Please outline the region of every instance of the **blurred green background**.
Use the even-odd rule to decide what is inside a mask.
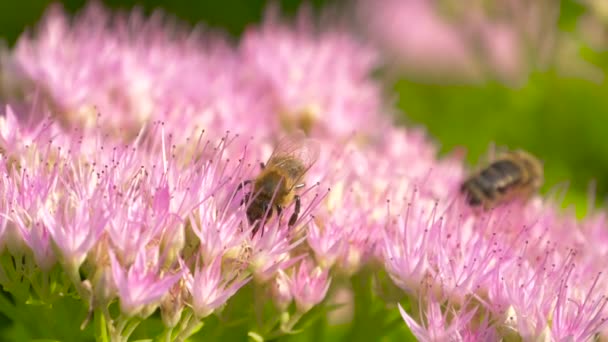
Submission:
[[[491,82],[475,85],[441,84],[417,81],[403,77],[388,87],[396,92],[398,105],[405,114],[404,123],[423,125],[440,144],[443,152],[448,152],[456,146],[465,146],[468,151],[468,161],[474,164],[485,154],[490,143],[527,149],[541,157],[545,164],[546,180],[544,191],[549,191],[557,185],[568,182],[570,186],[565,204],[575,203],[579,214],[585,212],[587,188],[591,180],[596,180],[598,202],[602,203],[608,192],[608,143],[606,136],[608,129],[608,88],[605,82],[600,83],[562,76],[551,67],[541,72],[533,72],[526,83],[513,87]],[[260,21],[268,2],[262,0],[188,1],[184,0],[170,1],[130,1],[105,0],[105,4],[113,8],[130,8],[137,5],[148,11],[161,8],[190,23],[202,22],[209,26],[224,29],[236,38],[247,25]],[[42,0],[8,1],[0,1],[0,36],[12,44],[24,29],[35,25],[50,1]],[[586,8],[578,1],[561,1],[559,27],[564,33],[576,30],[578,20]],[[590,49],[582,43],[576,47],[580,56],[605,72],[608,68],[608,53]],[[295,13],[303,1],[286,0],[278,2],[287,14]],[[85,5],[85,0],[67,0],[62,2],[67,10],[73,13]],[[334,1],[313,0],[306,2],[318,9]]]

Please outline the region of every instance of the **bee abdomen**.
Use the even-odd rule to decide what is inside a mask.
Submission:
[[[486,202],[490,202],[495,201],[505,194],[508,190],[516,186],[521,182],[523,174],[518,165],[509,160],[500,160],[491,164],[485,169],[475,176],[466,181],[461,187],[461,191],[467,194],[469,205],[476,206],[480,205]]]
[[[495,197],[495,191],[484,182],[476,178],[472,178],[467,181],[463,184],[461,188],[461,192],[465,193],[467,197],[467,201],[469,205],[473,206],[477,206],[487,201],[492,201]]]
[[[524,176],[520,167],[510,160],[500,160],[490,165],[481,175],[486,177],[491,184],[495,187],[498,192],[503,193],[509,188],[521,183]]]

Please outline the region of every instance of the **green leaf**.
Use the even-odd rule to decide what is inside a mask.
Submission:
[[[311,326],[322,318],[326,317],[328,313],[344,306],[344,304],[320,304],[315,306],[310,310],[302,316],[302,317],[294,327],[295,328],[299,328],[300,331],[304,329],[310,328]]]

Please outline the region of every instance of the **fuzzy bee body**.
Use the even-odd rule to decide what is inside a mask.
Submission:
[[[280,215],[283,209],[295,201],[294,210],[287,225],[292,226],[296,223],[300,211],[301,203],[296,190],[304,186],[304,177],[306,173],[318,158],[318,146],[314,141],[307,139],[303,133],[299,132],[280,141],[267,162],[263,164],[261,172],[252,180],[245,181],[244,184],[252,184],[251,191],[245,195],[244,203],[249,203],[246,212],[249,223],[254,225],[252,233],[255,235],[262,225],[261,221],[270,218],[275,211]]]
[[[520,150],[504,153],[486,167],[466,180],[462,185],[460,190],[467,196],[467,203],[474,207],[482,206],[485,210],[495,206],[516,198],[526,200],[535,193],[539,189],[543,182],[543,170],[541,162],[532,155],[527,152]]]

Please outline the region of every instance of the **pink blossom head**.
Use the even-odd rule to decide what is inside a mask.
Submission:
[[[491,6],[495,11],[489,11],[482,5],[470,3],[465,4],[455,2],[447,4],[421,0],[406,1],[390,0],[373,1],[363,0],[358,2],[359,22],[372,40],[388,55],[388,63],[414,76],[441,81],[446,81],[446,75],[452,79],[474,82],[490,78],[512,83],[524,79],[531,68],[547,63],[547,57],[555,43],[556,18],[557,8],[551,2],[537,2],[533,4],[525,1],[494,1]],[[527,60],[525,56],[533,56],[532,60]],[[532,45],[537,46],[532,52]]]
[[[288,276],[284,271],[280,270],[277,274],[276,278],[270,283],[270,291],[272,295],[275,304],[279,310],[284,311],[288,308],[289,304],[293,301],[293,295],[289,286],[289,282],[290,280]]]
[[[241,43],[239,51],[247,73],[251,75],[250,81],[257,87],[264,89],[265,99],[269,105],[269,110],[274,116],[269,118],[270,122],[280,123],[283,129],[289,131],[300,130],[317,137],[345,137],[356,131],[364,133],[373,132],[368,123],[375,122],[374,126],[382,126],[386,119],[381,116],[382,106],[380,87],[369,77],[377,64],[378,58],[374,50],[359,41],[345,29],[337,27],[326,27],[322,30],[316,28],[309,12],[301,11],[295,25],[290,25],[278,19],[277,10],[274,8],[269,11],[263,26],[247,29]]]
[[[205,318],[227,302],[228,298],[234,295],[238,289],[248,282],[249,279],[224,279],[226,273],[221,270],[221,258],[210,261],[209,265],[198,266],[194,274],[187,277],[187,286],[192,300],[191,305],[196,316],[200,318]]]
[[[319,303],[325,298],[331,282],[327,270],[323,270],[318,267],[314,267],[314,264],[309,260],[303,259],[289,280],[289,286],[297,307],[300,312],[306,312]]]
[[[236,55],[220,34],[199,28],[191,31],[157,11],[147,20],[142,13],[111,14],[98,4],[92,3],[72,21],[57,7],[51,7],[36,31],[32,34],[22,36],[18,42],[12,57],[14,69],[32,83],[60,121],[70,127],[82,127],[91,128],[98,124],[107,132],[134,139],[144,124],[160,119],[175,128],[188,129],[187,135],[202,128],[215,129],[220,132],[241,127],[253,128],[256,124],[251,115],[263,115],[257,109],[256,90],[240,91],[239,63]],[[261,132],[265,126],[257,125]]]
[[[154,305],[154,307],[160,304],[160,300],[181,277],[181,273],[172,274],[162,276],[160,270],[161,263],[158,257],[157,251],[151,249],[147,251],[143,250],[139,252],[134,263],[129,266],[121,265],[114,255],[110,253],[112,268],[112,274],[115,286],[120,299],[121,311],[130,316],[139,314],[144,310],[145,306]]]
[[[438,162],[435,158],[436,151],[421,132],[392,129],[385,132],[385,136],[363,148],[354,140],[350,141],[345,145],[328,143],[319,162],[319,168],[310,171],[322,180],[322,184],[328,184],[332,189],[316,211],[314,219],[309,231],[308,242],[321,266],[328,268],[334,266],[347,274],[355,273],[364,265],[379,257],[384,241],[384,231],[393,221],[392,213],[405,215],[403,202],[413,197],[418,205],[426,210],[427,215],[431,212],[439,199],[445,199],[444,206],[457,190],[463,170],[457,158],[448,158]]]
[[[403,318],[412,332],[419,340],[424,341],[463,340],[464,334],[467,330],[467,325],[473,318],[476,312],[476,308],[470,309],[462,308],[459,313],[457,309],[448,306],[445,310],[441,307],[441,300],[431,297],[425,303],[421,303],[422,312],[414,314],[420,316],[420,324],[415,320],[400,306],[398,307]]]

